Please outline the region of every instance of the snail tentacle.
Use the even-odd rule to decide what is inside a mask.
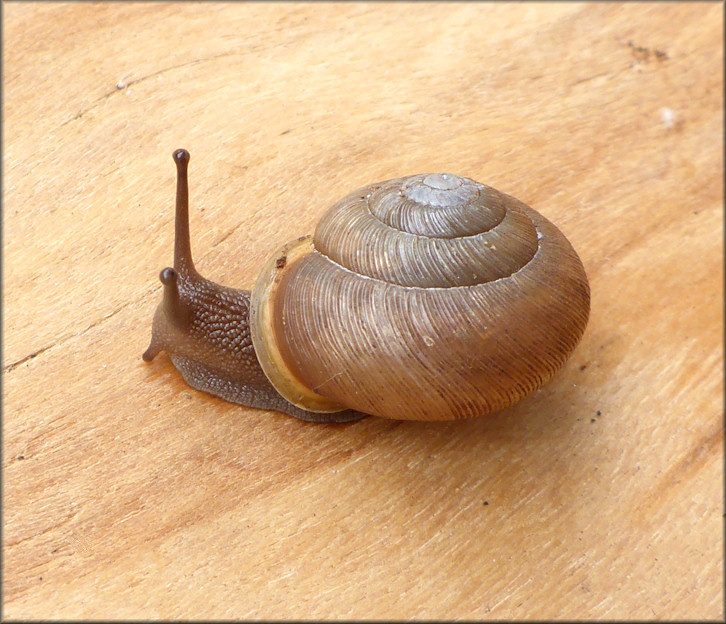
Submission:
[[[164,296],[155,313],[151,343],[141,357],[149,363],[162,351],[168,351],[172,362],[190,386],[242,405],[283,412],[302,420],[312,422],[348,422],[365,418],[366,414],[340,408],[336,413],[315,413],[291,404],[276,391],[261,369],[251,340],[249,324],[250,291],[230,288],[216,284],[203,277],[196,271],[192,258],[189,223],[187,168],[190,154],[181,148],[172,154],[177,168],[177,184],[175,226],[174,268],[166,267],[160,274],[160,280],[164,286]]]

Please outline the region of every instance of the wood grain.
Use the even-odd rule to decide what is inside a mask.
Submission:
[[[4,33],[3,618],[136,618],[723,619],[723,6],[717,3],[577,4],[3,3]],[[217,282],[249,288],[263,262],[281,243],[310,231],[325,207],[362,184],[418,172],[451,171],[480,180],[525,201],[559,226],[582,256],[593,290],[591,322],[572,360],[547,386],[518,405],[487,418],[455,423],[401,423],[372,418],[348,426],[312,426],[278,414],[236,407],[188,388],[164,355],[148,366],[141,361],[161,288],[156,275],[172,258],[173,148],[190,149],[193,245],[199,269]]]

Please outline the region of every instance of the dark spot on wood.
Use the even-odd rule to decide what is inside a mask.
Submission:
[[[588,365],[584,364],[580,366],[580,371],[585,371],[587,367],[587,366]]]
[[[632,41],[628,41],[628,45],[631,49],[634,58],[639,61],[647,61],[650,55],[650,51],[648,48],[641,46],[636,46]]]
[[[666,52],[662,50],[656,49],[651,50],[650,48],[643,46],[636,46],[631,39],[628,43],[634,58],[638,61],[647,62],[650,58],[652,52],[656,59],[660,62],[668,60],[669,58]]]
[[[596,422],[596,419],[595,418],[591,418],[591,421],[589,422],[594,423]]]
[[[602,415],[600,414],[602,414],[600,410],[596,410],[598,411],[596,413],[598,417]]]
[[[277,269],[281,269],[285,267],[287,261],[287,257],[284,255],[276,259],[275,264],[275,265]]]
[[[289,129],[284,131],[279,135],[281,136],[285,135],[291,132],[292,130],[293,129]]]
[[[489,502],[487,501],[483,501],[483,505],[486,506],[490,505],[489,504]]]
[[[24,455],[20,455],[16,458],[19,460],[23,460],[25,459]]]

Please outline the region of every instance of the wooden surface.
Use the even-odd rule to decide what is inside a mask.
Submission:
[[[719,4],[344,4],[107,4],[4,3],[3,618],[434,618],[723,619],[723,248],[723,7]],[[485,418],[455,423],[402,423],[372,418],[346,426],[307,425],[282,415],[234,406],[186,387],[166,355],[143,364],[153,311],[162,294],[157,272],[172,260],[174,169],[170,153],[179,146],[190,150],[193,245],[199,269],[217,282],[249,288],[263,262],[281,243],[311,231],[319,215],[339,197],[366,183],[419,172],[454,171],[521,198],[562,228],[583,259],[592,287],[591,322],[571,361],[548,385],[515,407]]]

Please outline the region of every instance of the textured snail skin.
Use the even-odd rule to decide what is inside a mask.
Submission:
[[[346,422],[362,418],[367,415],[347,410],[330,414],[323,414],[307,411],[289,403],[276,391],[260,368],[250,336],[249,323],[250,292],[217,285],[199,275],[192,261],[188,221],[188,199],[187,166],[190,155],[184,150],[176,150],[173,155],[178,170],[174,268],[165,268],[160,275],[164,290],[164,297],[154,316],[151,343],[142,358],[149,363],[160,351],[167,351],[173,363],[188,384],[198,390],[205,391],[231,402],[253,407],[283,412],[302,420],[314,422]]]
[[[161,271],[165,298],[155,314],[151,344],[143,358],[148,361],[164,349],[190,385],[237,403],[285,412],[299,418],[321,422],[345,422],[370,414],[404,420],[448,420],[478,416],[509,406],[538,388],[564,364],[582,336],[589,316],[589,286],[582,263],[568,241],[553,224],[518,200],[472,180],[450,174],[417,175],[369,185],[343,198],[322,217],[312,239],[303,237],[286,245],[266,264],[252,292],[220,287],[195,273],[189,247],[186,177],[187,152],[178,149],[173,155],[178,169],[175,268]]]

